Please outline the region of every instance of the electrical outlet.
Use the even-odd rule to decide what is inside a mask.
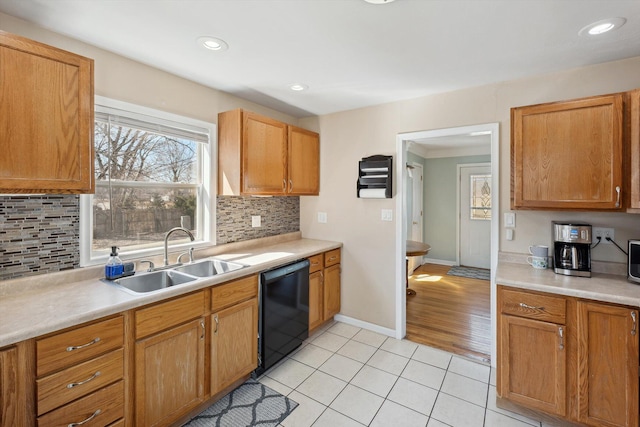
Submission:
[[[327,213],[325,212],[319,212],[318,211],[317,216],[318,223],[327,223]]]
[[[608,237],[613,240],[615,240],[614,230],[613,228],[593,227],[592,231],[593,233],[593,238],[592,240],[595,244],[598,240],[598,237],[601,237],[601,244],[612,244],[612,242],[606,240],[607,236]]]
[[[382,209],[381,212],[381,220],[384,221],[393,221],[393,210],[389,209]]]
[[[256,228],[257,227],[261,227],[261,216],[257,215],[259,216],[253,216],[251,217],[252,221],[252,227]]]

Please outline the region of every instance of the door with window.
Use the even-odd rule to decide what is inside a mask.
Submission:
[[[458,165],[459,175],[459,261],[460,265],[481,268],[490,268],[491,217],[492,213],[491,200],[491,163]]]

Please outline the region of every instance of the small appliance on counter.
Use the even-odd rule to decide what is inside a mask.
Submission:
[[[628,281],[640,284],[640,240],[633,239],[628,241],[628,267],[627,271],[628,275]]]
[[[572,222],[559,222],[553,221],[552,226],[553,252],[553,265],[555,273],[572,276],[587,277],[591,277],[591,263],[590,254],[592,239],[592,226],[586,223]]]

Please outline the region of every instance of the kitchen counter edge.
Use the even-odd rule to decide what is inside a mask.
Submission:
[[[634,284],[628,281],[625,276],[597,273],[593,273],[591,278],[578,277],[555,274],[552,269],[535,269],[526,264],[499,262],[495,277],[496,284],[512,287],[579,298],[624,305],[636,307],[640,307],[640,284]]]
[[[0,298],[0,349],[22,341],[44,335],[139,307],[151,304],[268,270],[297,260],[342,247],[342,243],[304,238],[276,244],[246,248],[240,251],[221,254],[213,257],[246,264],[247,267],[218,276],[200,279],[189,283],[146,294],[132,295],[97,277],[48,287],[43,286],[27,287],[23,293],[15,292]],[[39,280],[47,280],[47,274],[33,278]]]

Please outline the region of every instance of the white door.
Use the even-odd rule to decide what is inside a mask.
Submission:
[[[489,162],[482,164],[459,165],[459,233],[459,257],[460,265],[481,268],[490,268],[491,217],[493,213],[491,207],[491,166]]]
[[[412,195],[411,200],[411,217],[410,228],[408,234],[408,239],[414,241],[423,242],[423,168],[421,164],[416,163],[412,163],[410,180],[411,182]],[[408,270],[410,274],[423,263],[421,257],[410,257]]]

